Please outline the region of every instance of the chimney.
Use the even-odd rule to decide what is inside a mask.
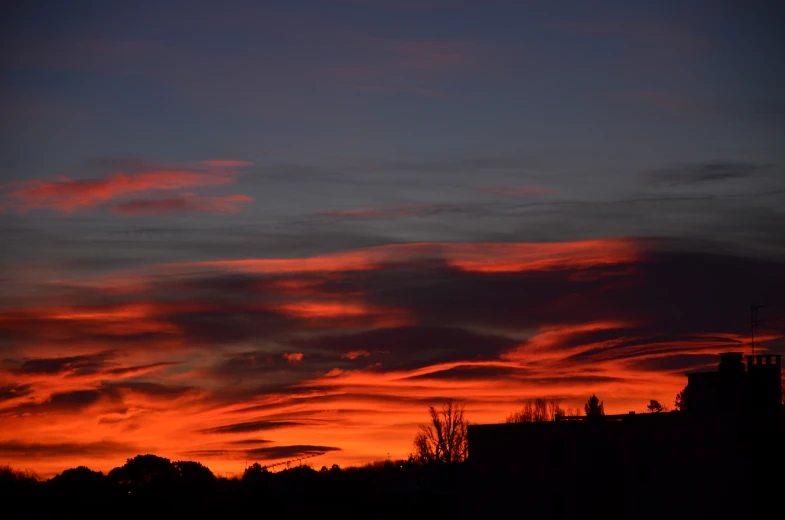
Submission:
[[[742,363],[743,354],[739,352],[729,352],[720,354],[719,372],[727,374],[736,373],[742,373],[745,371],[743,361]]]

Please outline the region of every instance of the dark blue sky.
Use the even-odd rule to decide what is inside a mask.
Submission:
[[[781,188],[785,113],[785,73],[780,65],[782,9],[774,2],[587,2],[455,1],[332,1],[303,2],[91,2],[9,3],[3,16],[2,149],[3,179],[95,178],[121,170],[117,161],[182,162],[227,158],[252,162],[238,181],[238,191],[257,200],[234,219],[308,218],[322,211],[414,204],[486,207],[494,214],[527,200],[609,202],[627,198],[684,196],[748,196]],[[392,240],[437,239],[459,220],[454,216],[429,217],[424,228],[409,221],[385,225]],[[649,182],[651,170],[682,170],[687,177],[708,166],[733,171],[725,177],[671,186]],[[670,234],[666,221],[612,229],[616,224],[598,223],[584,234]],[[499,197],[474,188],[538,185],[552,192],[548,197]],[[727,205],[746,204],[750,199],[721,200],[701,209],[690,205],[688,218],[677,227],[697,226]],[[503,219],[480,226],[472,218],[467,240],[524,224]],[[567,238],[554,229],[518,239]],[[656,212],[684,211],[682,203],[667,200]],[[754,202],[771,208],[783,199],[769,195]],[[646,220],[654,208],[640,207],[632,211]]]
[[[3,96],[4,112],[2,157],[9,179],[51,176],[97,156],[187,160],[218,157],[240,157],[260,164],[282,160],[339,169],[345,160],[366,159],[443,161],[478,156],[526,156],[531,164],[601,178],[621,176],[631,180],[640,170],[678,162],[749,160],[769,162],[782,160],[783,122],[782,13],[773,2],[606,2],[599,6],[585,2],[457,1],[338,1],[278,2],[89,2],[11,3],[3,19]]]

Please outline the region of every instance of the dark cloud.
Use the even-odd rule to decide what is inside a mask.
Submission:
[[[227,444],[240,445],[247,445],[268,444],[274,441],[262,439],[241,439],[243,440],[228,441]]]
[[[460,366],[449,369],[425,374],[412,376],[406,379],[414,380],[423,379],[456,380],[481,380],[494,378],[503,379],[514,377],[520,377],[529,374],[531,371],[522,368],[483,366]]]
[[[399,404],[412,404],[420,406],[424,410],[435,402],[449,400],[451,395],[435,396],[430,395],[421,397],[391,394],[377,394],[370,398],[368,394],[358,391],[347,390],[339,392],[342,400],[358,402],[367,402]],[[335,398],[334,387],[324,386],[324,392],[315,392],[307,396],[308,403],[313,406],[324,403],[324,409],[334,413],[340,412],[334,408]],[[294,413],[283,413],[273,415],[277,417],[285,417],[308,418],[301,423],[312,425],[318,421],[318,410],[306,414]],[[249,406],[237,412],[273,412],[281,408],[281,403]],[[296,393],[297,387],[284,389],[280,394],[285,397],[280,401],[292,404],[302,402],[303,397]],[[385,413],[373,410],[365,409],[359,412],[363,415],[377,413]],[[343,414],[359,413],[357,410],[343,410]],[[333,416],[328,423],[322,423],[322,425],[334,423],[335,420]],[[329,393],[330,389],[334,392]]]
[[[175,362],[164,362],[127,367],[109,368],[115,364],[110,361],[114,351],[105,351],[96,354],[51,358],[43,358],[27,359],[20,362],[15,360],[5,360],[3,365],[15,374],[32,375],[58,375],[63,374],[69,377],[96,375],[103,375],[117,377],[128,377],[179,364]]]
[[[180,363],[172,362],[161,362],[152,364],[119,368],[111,369],[105,371],[102,373],[109,375],[126,376],[130,376],[138,373],[142,373],[169,366],[177,365]]]
[[[489,359],[495,358],[499,353],[516,345],[518,341],[504,336],[484,334],[454,327],[434,327],[416,326],[378,329],[351,335],[334,335],[315,338],[301,344],[304,348],[328,351],[343,354],[359,351],[367,351],[373,355],[361,360],[364,364],[381,359],[384,367],[399,366],[419,366],[423,363],[484,358]]]
[[[558,377],[546,377],[534,378],[527,380],[535,384],[541,385],[545,388],[552,386],[566,383],[569,384],[581,384],[589,386],[593,384],[613,382],[624,382],[627,380],[622,377],[584,375],[568,375],[570,376]]]
[[[225,458],[239,460],[259,460],[263,461],[268,460],[293,459],[309,455],[313,455],[336,451],[341,451],[340,447],[312,445],[283,445],[277,446],[235,450],[229,449],[218,449],[196,450],[183,452],[182,455],[186,457],[201,458]],[[265,443],[272,441],[261,441]]]
[[[83,456],[101,456],[130,455],[141,451],[136,447],[129,444],[108,441],[85,443],[29,443],[21,441],[5,441],[0,443],[0,455],[10,457],[26,456],[31,457]]]
[[[194,450],[182,452],[181,455],[190,458],[238,458],[237,454],[241,452],[231,450],[211,449],[206,450]]]
[[[35,414],[58,413],[72,413],[81,411],[101,401],[122,407],[122,392],[126,391],[140,394],[153,399],[166,400],[177,398],[191,393],[196,394],[199,390],[194,386],[172,385],[138,381],[136,382],[103,382],[96,388],[83,389],[66,392],[53,393],[47,400],[40,402],[24,402],[13,407],[2,410],[2,414]],[[25,385],[29,394],[31,390],[29,385]],[[112,420],[106,420],[102,422],[109,422]]]
[[[98,401],[102,396],[101,392],[93,390],[78,390],[70,392],[58,393],[53,394],[47,402],[49,407],[56,409],[80,409],[88,406]]]
[[[660,357],[656,357],[633,360],[628,366],[634,369],[648,371],[684,372],[701,367],[716,367],[718,362],[718,358],[716,354],[676,354]]]
[[[198,390],[193,386],[171,385],[147,382],[123,382],[121,383],[103,383],[102,389],[113,394],[118,390],[125,390],[153,397],[170,398],[176,398]]]
[[[245,450],[245,454],[250,458],[259,458],[263,460],[273,460],[289,458],[295,458],[303,456],[334,451],[341,451],[341,448],[337,447],[312,445],[287,445],[283,446],[266,447]]]
[[[9,385],[0,386],[0,402],[25,396],[30,394],[33,392],[32,385],[28,384],[7,384]]]
[[[46,358],[28,359],[22,362],[20,366],[13,371],[20,374],[41,375],[50,375],[67,373],[75,376],[93,374],[98,372],[105,368],[112,352],[107,351],[93,354],[53,358]]]
[[[220,434],[243,433],[261,431],[265,431],[283,428],[299,426],[306,423],[291,421],[254,421],[231,424],[217,427],[198,430],[202,433],[216,433]]]
[[[168,316],[167,320],[175,325],[183,335],[197,344],[214,345],[224,343],[234,343],[262,337],[269,338],[296,329],[298,320],[283,316],[274,312],[255,308],[249,304],[222,304],[200,311],[175,312]],[[244,293],[243,296],[250,298],[253,293]]]
[[[768,165],[738,162],[722,162],[718,161],[698,164],[674,166],[657,170],[646,172],[647,179],[657,184],[672,185],[691,185],[751,177],[767,169]]]
[[[621,341],[614,341],[612,345],[601,345],[564,358],[565,362],[579,365],[595,362],[613,360],[627,360],[631,363],[641,362],[640,368],[644,369],[646,363],[652,363],[652,370],[657,362],[650,359],[651,356],[664,356],[668,359],[679,356],[687,350],[697,351],[689,354],[699,354],[700,350],[707,349],[713,352],[717,350],[740,350],[744,348],[744,344],[737,340],[730,338],[699,335],[675,335],[669,336],[652,332],[648,335],[641,333],[638,337],[626,338],[620,334]],[[700,363],[700,358],[695,357],[696,362]],[[716,355],[712,353],[713,357],[716,361]]]
[[[369,295],[370,300],[381,305],[406,308],[423,324],[451,326],[459,324],[466,329],[476,327],[533,331],[547,324],[554,327],[591,322],[625,322],[638,333],[672,335],[708,331],[719,333],[747,333],[747,309],[752,301],[778,301],[785,288],[785,261],[716,254],[648,251],[637,262],[612,266],[583,269],[504,273],[476,273],[431,269],[427,270],[427,282],[411,274],[408,278],[390,273],[373,273],[384,288]],[[348,341],[345,350],[368,349],[369,343]],[[331,338],[324,343],[340,349],[342,340]],[[479,342],[474,354],[483,353],[483,343]],[[501,340],[497,348],[504,349]],[[428,345],[414,344],[429,349]],[[606,334],[601,331],[589,334]]]

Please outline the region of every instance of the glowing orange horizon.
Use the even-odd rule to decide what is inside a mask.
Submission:
[[[359,464],[387,456],[406,457],[419,424],[427,419],[427,406],[448,397],[466,403],[467,418],[475,423],[500,422],[528,399],[542,397],[557,399],[564,408],[578,409],[593,392],[603,399],[608,413],[643,411],[650,398],[669,406],[687,381],[681,369],[658,368],[660,360],[673,356],[697,356],[694,366],[716,367],[716,353],[747,348],[747,336],[703,329],[680,339],[639,334],[640,323],[631,319],[581,319],[577,314],[566,323],[540,323],[505,331],[504,324],[444,321],[441,310],[409,305],[371,283],[388,268],[406,267],[407,276],[422,268],[425,298],[429,293],[428,277],[434,265],[469,280],[523,273],[526,280],[541,272],[559,272],[569,293],[595,279],[604,288],[620,280],[634,280],[645,257],[635,240],[617,239],[560,243],[396,244],[309,257],[189,262],[151,266],[118,279],[114,273],[72,283],[71,287],[101,297],[65,302],[55,296],[45,305],[0,309],[0,326],[12,347],[0,368],[0,462],[35,470],[46,477],[79,464],[106,471],[139,453],[153,453],[173,459],[199,460],[219,474],[241,472],[247,460],[274,462],[277,458],[249,448],[314,446],[337,448],[313,460],[314,465]],[[433,338],[425,353],[409,333],[427,327],[453,329],[494,337],[492,354]],[[207,291],[198,283],[206,270],[208,283],[216,273],[245,273],[241,289],[220,285]],[[404,331],[391,343],[377,344],[379,331]],[[774,332],[759,331],[760,344],[782,337]],[[562,309],[570,300],[559,299],[553,308]]]

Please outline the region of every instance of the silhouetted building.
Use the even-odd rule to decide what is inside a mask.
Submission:
[[[688,373],[688,410],[692,413],[706,415],[734,413],[755,414],[776,412],[781,405],[781,356],[768,354],[747,356],[747,368],[742,362],[742,354],[737,352],[720,354],[721,361],[717,371]]]
[[[553,422],[474,425],[468,426],[470,476],[467,489],[469,517],[510,516],[509,512],[528,518],[661,518],[666,515],[681,518],[753,518],[769,506],[766,497],[782,492],[784,459],[781,444],[785,437],[780,384],[780,356],[765,355],[749,357],[746,371],[739,353],[722,354],[719,369],[715,372],[689,374],[689,412],[649,413],[605,416],[600,420],[588,420],[584,417],[565,417]]]

